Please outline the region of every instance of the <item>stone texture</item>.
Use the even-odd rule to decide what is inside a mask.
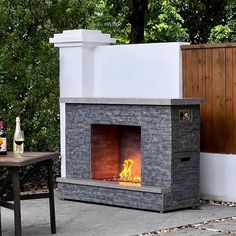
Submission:
[[[198,205],[199,199],[199,173],[200,145],[199,105],[163,105],[159,106],[149,105],[126,105],[104,104],[86,104],[70,103],[66,105],[66,168],[67,178],[82,179],[91,179],[91,126],[97,124],[135,126],[141,127],[141,173],[142,185],[149,186],[167,187],[172,189],[171,193],[151,195],[144,193],[135,193],[129,194],[125,191],[117,190],[108,190],[101,187],[91,186],[87,189],[79,185],[66,183],[59,183],[59,189],[61,197],[71,199],[104,203],[146,209],[150,209],[157,210],[164,211]],[[192,119],[184,121],[180,120],[179,115],[181,110],[189,110]],[[140,203],[132,203],[134,195],[140,199]],[[100,195],[111,197],[105,200],[98,197]],[[149,195],[151,204],[144,201]],[[123,196],[121,198],[110,200],[108,199],[117,198],[117,195]]]
[[[163,198],[164,194],[148,192],[144,192],[132,190],[133,191],[127,190],[101,187],[93,186],[89,186],[70,184],[65,184],[59,181],[59,187],[61,190],[59,193],[59,197],[63,199],[70,199],[82,201],[89,202],[101,203],[111,205],[127,207],[142,209],[154,210],[159,211],[163,211]]]
[[[171,186],[171,126],[167,125],[171,122],[171,109],[167,106],[161,106],[160,109],[156,109],[156,106],[106,105],[94,105],[66,104],[66,172],[68,178],[80,178],[89,179],[91,175],[90,171],[91,141],[91,124],[105,124],[116,125],[139,126],[141,127],[141,145],[142,167],[142,182],[144,185],[163,186]],[[151,159],[155,160],[157,154],[165,157],[161,164],[162,165],[151,166],[148,160]]]

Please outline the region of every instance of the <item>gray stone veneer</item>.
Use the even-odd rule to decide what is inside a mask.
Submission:
[[[199,113],[199,105],[194,104],[188,105],[185,101],[184,105],[145,105],[133,104],[92,104],[66,103],[66,178],[58,178],[59,194],[61,198],[92,202],[159,211],[164,211],[194,206],[199,205],[199,160],[200,156]],[[111,183],[113,187],[105,183],[101,186],[91,180],[91,124],[107,124],[116,125],[141,126],[141,171],[142,187],[148,186],[157,189],[161,189],[164,191],[143,191],[132,187],[123,189],[117,188],[115,184]],[[191,121],[179,121],[179,109],[191,109]],[[81,179],[86,181],[81,183]]]

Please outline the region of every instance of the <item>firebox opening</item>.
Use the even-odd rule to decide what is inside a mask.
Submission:
[[[93,124],[91,127],[91,178],[98,180],[113,181],[117,182],[123,185],[136,186],[141,186],[141,126],[108,125],[104,125]]]

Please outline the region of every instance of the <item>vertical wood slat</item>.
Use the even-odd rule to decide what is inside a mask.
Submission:
[[[183,55],[183,95],[186,97],[206,97],[206,104],[201,106],[201,150],[206,152],[227,153],[236,153],[236,44],[223,44],[216,47],[213,45],[184,46],[182,49]]]
[[[191,58],[192,60],[192,52],[190,51],[186,51],[185,58],[186,67],[184,68],[186,68],[185,75],[185,83],[184,81],[185,87],[184,85],[185,89],[184,92],[189,94],[191,97],[192,91],[192,81],[191,66],[190,66],[192,63]]]
[[[225,89],[225,121],[226,119],[225,128],[225,132],[226,130],[225,137],[225,144],[229,153],[234,151],[234,134],[233,121],[234,123],[233,114],[233,70],[232,66],[233,60],[233,52],[232,48],[226,48],[226,57],[225,61],[226,67],[226,74],[225,72],[226,79],[225,84],[226,82]]]
[[[205,124],[205,128],[206,129],[202,130],[201,136],[204,137],[204,149],[202,146],[202,150],[212,152],[214,148],[211,137],[212,137],[213,131],[213,105],[212,107],[213,99],[213,93],[212,86],[213,88],[212,68],[212,49],[206,49],[206,72],[205,76],[206,80],[205,85],[205,95],[206,103],[202,106],[205,106],[205,112],[204,116],[205,120],[203,121]]]
[[[182,85],[182,92],[183,90],[182,94],[183,92],[182,96],[184,96],[185,93],[186,95],[187,87],[186,75],[188,75],[188,67],[186,66],[187,60],[187,51],[182,51],[182,67],[186,69],[182,71],[183,80]]]
[[[206,94],[206,50],[201,50],[200,48],[199,53],[198,69],[199,85],[199,92],[198,97],[204,97],[206,96],[205,92]],[[205,137],[202,135],[206,127],[206,123],[203,121],[207,119],[206,118],[205,116],[206,112],[205,111],[206,107],[207,106],[203,105],[200,107],[201,119],[201,127],[200,125],[201,131],[201,146],[204,150],[205,144]]]
[[[192,60],[191,67],[192,81],[191,92],[192,97],[199,97],[199,60],[200,62],[199,55],[199,50],[194,50],[192,53]]]
[[[233,103],[232,101],[232,106],[233,112],[232,110],[233,116],[233,128],[232,126],[233,132],[233,145],[234,153],[236,153],[235,147],[236,145],[236,48],[231,49],[233,50],[233,61],[232,65],[233,71],[232,90],[232,94],[233,98],[232,97]]]
[[[224,151],[225,141],[225,51],[224,47],[219,49],[213,49],[212,56],[213,54],[213,73],[213,88],[212,86],[213,92],[213,124],[214,134],[212,138],[215,145],[214,147],[216,152],[222,152]]]

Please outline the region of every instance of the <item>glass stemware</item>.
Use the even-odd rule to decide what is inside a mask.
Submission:
[[[16,158],[22,158],[21,154],[22,150],[21,151],[21,146],[24,142],[24,135],[23,131],[20,132],[15,135],[15,142],[18,155],[17,154]]]

